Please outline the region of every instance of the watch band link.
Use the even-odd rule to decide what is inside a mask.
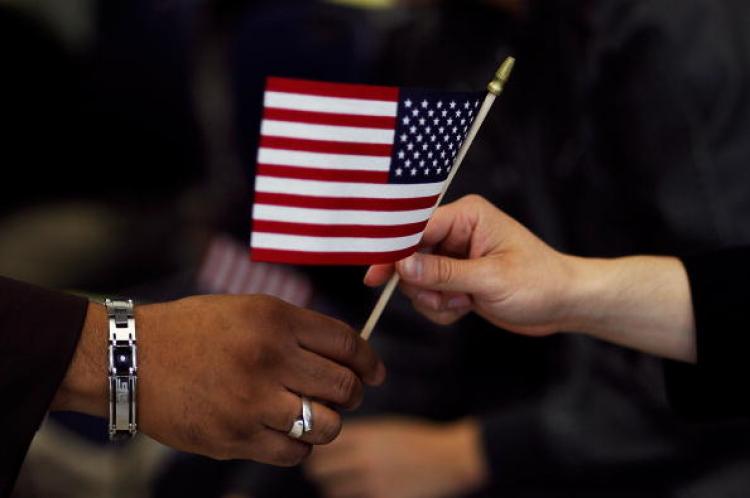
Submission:
[[[111,440],[119,440],[129,438],[137,433],[137,346],[135,321],[132,300],[114,300],[106,299],[105,304],[107,311],[109,330],[108,350],[109,370],[109,435]]]

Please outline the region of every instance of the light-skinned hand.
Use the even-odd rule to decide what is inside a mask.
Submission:
[[[415,254],[393,265],[371,266],[364,281],[371,286],[382,285],[396,270],[401,278],[401,289],[423,315],[440,324],[448,324],[473,311],[501,328],[526,335],[541,336],[561,331],[586,333],[596,338],[659,356],[690,362],[696,361],[695,327],[689,280],[684,266],[678,258],[666,256],[634,256],[610,259],[582,258],[564,254],[553,249],[516,221],[481,197],[468,196],[438,209],[426,227],[422,244],[431,254]]]
[[[557,331],[564,325],[567,284],[573,276],[574,267],[567,256],[552,249],[513,219],[479,196],[471,195],[437,209],[425,230],[422,243],[432,254],[417,253],[397,263],[395,267],[401,278],[401,289],[411,300],[416,309],[436,323],[451,324],[472,310],[497,326],[516,332],[531,335],[546,335]],[[378,265],[370,268],[364,282],[371,286],[382,285],[394,272],[394,265]]]

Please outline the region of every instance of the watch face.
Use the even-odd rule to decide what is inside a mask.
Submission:
[[[122,375],[129,374],[129,370],[133,367],[133,361],[131,348],[126,346],[115,346],[113,349],[113,359],[116,373]]]

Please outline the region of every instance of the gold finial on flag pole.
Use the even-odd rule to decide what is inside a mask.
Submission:
[[[494,78],[488,85],[487,91],[498,97],[502,92],[506,83],[509,79],[514,67],[516,61],[514,57],[507,57],[496,72]]]
[[[495,100],[503,91],[505,85],[509,79],[516,60],[512,57],[507,57],[496,72],[493,79],[488,85],[487,90],[488,92],[476,118],[473,123],[464,143],[459,151],[436,205],[440,204],[461,165],[479,130],[487,116]],[[398,273],[394,273],[386,285],[360,334],[363,339],[368,340],[395,290],[400,280]]]

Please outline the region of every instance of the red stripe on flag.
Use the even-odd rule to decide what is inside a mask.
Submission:
[[[394,130],[396,126],[396,117],[362,116],[340,114],[334,114],[283,109],[271,108],[264,108],[263,119],[282,121],[286,121],[320,125],[343,126]]]
[[[267,136],[261,136],[260,147],[309,152],[336,154],[361,155],[385,157],[390,157],[392,153],[392,144],[376,144],[340,142],[289,138],[285,137]]]
[[[326,237],[356,237],[379,238],[404,237],[422,233],[428,221],[416,223],[392,226],[339,225],[323,225],[281,222],[261,220],[254,220],[252,228],[254,232],[276,233],[292,235]]]
[[[324,181],[341,182],[386,184],[389,180],[389,172],[365,171],[343,170],[332,170],[291,166],[259,164],[257,164],[257,176],[266,176],[295,179]]]
[[[255,203],[319,209],[382,211],[403,211],[430,208],[434,206],[438,196],[387,199],[379,198],[355,198],[321,197],[301,195],[257,192],[255,196]]]
[[[366,265],[391,263],[407,257],[416,251],[416,246],[402,250],[389,252],[367,253],[322,253],[251,248],[251,260],[258,261],[305,265]]]
[[[268,77],[266,83],[266,91],[285,92],[330,97],[391,101],[396,102],[399,97],[399,89],[396,87],[392,87],[352,84],[331,83],[283,78],[273,77]]]

